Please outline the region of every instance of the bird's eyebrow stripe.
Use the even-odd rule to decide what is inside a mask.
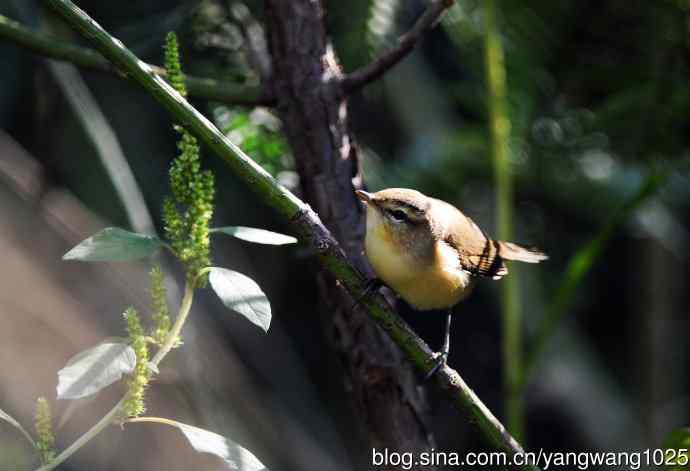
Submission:
[[[395,199],[396,200],[391,200],[395,205],[402,206],[409,209],[413,210],[417,212],[421,212],[423,210],[422,209],[406,201],[399,200]]]

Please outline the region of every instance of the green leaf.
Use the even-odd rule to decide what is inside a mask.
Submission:
[[[245,113],[241,113],[234,116],[231,121],[228,127],[228,130],[234,130],[245,126],[250,124],[249,116]]]
[[[211,232],[216,233],[223,233],[250,242],[271,245],[284,245],[297,243],[297,239],[291,236],[286,235],[266,230],[241,226],[225,226],[211,229]]]
[[[58,372],[57,399],[76,399],[88,396],[96,393],[102,389],[119,380],[125,374],[129,374],[134,370],[136,363],[136,356],[132,347],[124,343],[112,343],[106,342],[81,352],[70,359],[65,367]]]
[[[19,422],[7,413],[0,408],[0,420],[4,420],[19,430],[27,439],[34,446],[34,442],[31,436],[22,426]]]
[[[229,469],[247,471],[269,471],[258,459],[255,455],[235,442],[221,435],[196,427],[184,424],[178,422],[178,427],[196,451],[202,453],[210,453],[222,458]]]
[[[209,453],[219,457],[225,462],[226,469],[246,471],[270,471],[250,451],[228,438],[207,430],[168,419],[156,418],[152,418],[147,421],[162,423],[178,428],[196,451],[200,453]]]
[[[666,464],[668,469],[672,471],[685,471],[690,470],[690,427],[687,427],[675,430],[668,434],[664,441],[664,449],[666,450],[664,456],[668,461]]]
[[[143,258],[150,256],[158,250],[164,243],[155,236],[148,235],[131,232],[114,227],[104,229],[78,244],[63,256],[63,260],[96,261],[125,261]]]
[[[212,267],[210,273],[209,279],[212,287],[226,307],[244,316],[250,321],[267,332],[271,321],[271,309],[269,301],[261,289],[253,280],[242,274],[228,269]]]

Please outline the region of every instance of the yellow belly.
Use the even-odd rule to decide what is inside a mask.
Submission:
[[[423,263],[405,250],[401,250],[398,245],[393,243],[383,227],[379,227],[371,233],[366,234],[365,247],[367,257],[376,275],[411,305],[419,310],[440,309],[453,306],[463,299],[470,291],[470,276],[458,267],[457,256],[451,248],[440,244],[437,249],[434,260]]]

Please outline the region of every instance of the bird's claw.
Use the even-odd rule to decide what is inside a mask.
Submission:
[[[426,382],[430,379],[443,367],[447,364],[448,352],[435,352],[434,357],[435,364],[431,370],[427,373],[424,379]]]

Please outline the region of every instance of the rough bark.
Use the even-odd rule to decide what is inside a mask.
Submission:
[[[177,121],[183,123],[268,205],[290,222],[293,229],[307,245],[314,250],[322,267],[335,277],[354,296],[363,296],[366,285],[362,276],[346,256],[343,249],[313,210],[299,198],[277,183],[275,179],[234,144],[147,65],[69,0],[44,0],[47,4],[94,44],[121,72],[130,76],[164,106]],[[376,388],[370,393],[366,388],[358,387],[360,417],[373,419],[364,422],[377,426],[364,429],[371,432],[372,443],[387,445],[381,438],[387,439],[395,447],[418,452],[419,434],[425,435],[415,407],[415,390],[410,371],[396,368],[400,378],[411,380],[389,381],[378,380],[389,370],[372,368],[354,361],[350,370],[361,374],[373,387],[383,385],[381,394]],[[436,373],[434,383],[449,397],[496,449],[507,452],[508,456],[523,455],[524,451],[454,369],[446,365]],[[432,350],[386,304],[380,295],[360,299],[369,315],[421,372],[430,372],[435,359]],[[658,175],[645,186],[646,190],[625,205],[625,209],[638,204],[639,200],[663,180],[664,175]],[[340,318],[356,339],[366,327],[355,324],[356,316],[351,313],[352,324],[345,316]],[[346,125],[329,129],[347,131],[345,108],[339,108],[338,118]],[[76,442],[58,456],[56,460],[67,457],[80,444]],[[334,60],[330,57],[322,68],[337,71]],[[381,401],[380,396],[384,398],[403,398],[397,402]],[[394,348],[391,352],[395,361],[401,362]],[[538,470],[537,466],[526,464],[523,469]],[[379,350],[373,349],[365,353],[375,357]],[[353,342],[341,341],[338,345],[357,345]],[[319,37],[326,44],[325,36],[321,28]],[[354,156],[349,151],[345,154],[345,160]],[[356,263],[363,264],[360,255]],[[372,338],[380,340],[373,331]],[[353,185],[358,185],[359,180],[355,178]],[[286,98],[285,102],[289,107],[291,102]],[[383,409],[374,407],[383,403]],[[355,360],[368,359],[354,356]],[[397,443],[412,444],[406,447]],[[322,90],[317,85],[314,92]],[[289,114],[289,109],[282,112]]]
[[[348,107],[341,85],[342,72],[325,32],[323,6],[319,0],[267,0],[266,17],[273,74],[271,81],[279,112],[296,161],[304,198],[313,207],[359,269],[366,272],[367,268],[363,256],[364,214],[353,192],[362,185],[357,146],[348,126]],[[329,341],[342,359],[345,385],[351,396],[354,412],[369,445],[355,460],[360,464],[370,462],[371,447],[417,452],[431,448],[431,438],[424,424],[420,410],[421,401],[411,365],[404,360],[399,350],[362,311],[353,307],[353,299],[328,275],[322,272],[320,287],[322,304],[330,316]]]

